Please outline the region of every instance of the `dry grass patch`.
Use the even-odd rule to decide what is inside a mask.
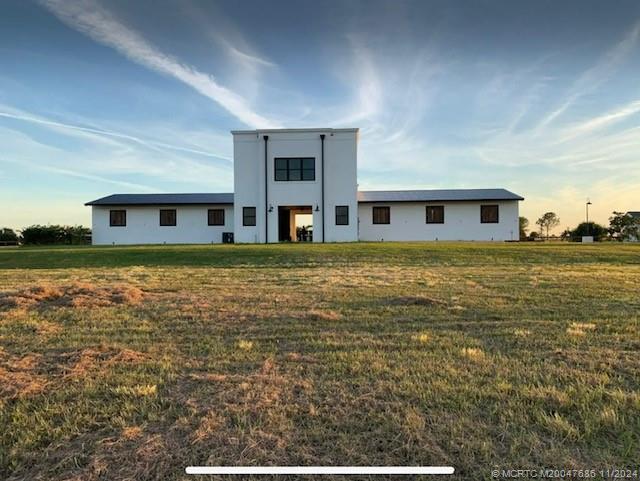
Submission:
[[[403,427],[403,429],[408,436],[412,438],[419,438],[423,436],[425,431],[426,423],[425,417],[417,408],[410,406],[405,409]]]
[[[587,332],[594,331],[597,326],[593,323],[584,323],[572,322],[570,326],[566,330],[567,334],[574,336],[585,336]]]
[[[44,284],[10,292],[0,293],[0,309],[43,309],[53,307],[64,307],[85,308],[108,307],[118,305],[132,305],[139,304],[144,297],[143,291],[137,287],[126,285],[100,286],[84,282],[77,282],[67,286],[55,286]]]
[[[144,362],[150,358],[146,354],[136,351],[128,349],[118,349],[89,348],[62,355],[62,366],[65,378],[82,378],[94,372],[99,372],[119,364],[139,364]]]
[[[551,413],[542,413],[539,415],[540,421],[547,429],[555,434],[565,438],[576,439],[578,436],[578,429],[570,423],[566,418],[557,412]]]
[[[63,329],[61,325],[44,320],[40,320],[36,327],[36,332],[41,336],[45,337],[54,335],[60,333]]]
[[[427,344],[430,340],[431,338],[429,333],[425,332],[417,334],[416,334],[412,336],[412,339],[416,341],[421,344]]]
[[[190,374],[190,378],[195,380],[211,382],[223,382],[227,380],[228,376],[223,374],[205,373],[201,374],[199,373]]]
[[[446,302],[433,298],[425,296],[399,296],[401,297],[396,297],[386,300],[386,304],[397,306],[445,306],[448,304]]]
[[[619,417],[617,412],[615,408],[609,407],[604,407],[600,412],[600,419],[603,424],[608,425],[614,427],[619,424]]]
[[[121,435],[125,440],[131,440],[139,438],[142,434],[142,428],[138,426],[128,426],[123,429]]]
[[[201,419],[198,428],[196,429],[191,437],[191,444],[195,444],[203,441],[206,439],[210,438],[218,432],[225,423],[225,419],[217,412],[210,410]]]
[[[29,355],[22,357],[11,356],[4,351],[0,349],[0,399],[7,398],[11,399],[15,398],[32,396],[45,390],[49,383],[48,377],[37,372],[40,364],[41,356],[37,355]]]
[[[0,293],[0,309],[6,310],[16,308],[29,308],[35,305],[58,299],[63,295],[63,291],[59,287],[48,285],[41,285],[11,292],[6,292]]]
[[[251,341],[245,340],[241,340],[237,342],[237,346],[240,350],[249,351],[253,349],[254,345],[255,344]]]
[[[308,355],[304,355],[297,352],[290,352],[285,356],[287,360],[295,362],[310,363],[317,363],[318,361],[315,357]]]
[[[153,385],[147,384],[148,385],[124,386],[119,386],[113,389],[113,392],[116,394],[137,397],[146,397],[144,396],[155,397],[157,394],[157,385]]]
[[[311,309],[307,314],[306,318],[316,321],[338,321],[342,319],[342,315],[334,310],[325,309],[321,310],[317,309]]]
[[[513,330],[513,332],[515,336],[525,338],[530,336],[531,335],[531,331],[528,329],[521,328],[517,328]]]
[[[486,353],[480,348],[466,347],[462,348],[461,352],[463,356],[476,361],[483,361],[486,357]]]
[[[215,459],[224,454],[238,464],[252,461],[270,464],[286,455],[296,434],[295,418],[301,415],[316,416],[317,412],[311,400],[313,386],[310,381],[296,376],[281,368],[273,357],[267,357],[255,371],[247,374],[228,375],[214,388],[203,385],[204,377],[197,376],[198,383],[183,383],[175,393],[179,397],[187,396],[185,403],[191,411],[190,420],[191,428],[187,436],[187,443],[198,446],[198,450],[205,450]]]

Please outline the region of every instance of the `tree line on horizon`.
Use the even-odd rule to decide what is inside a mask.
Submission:
[[[635,218],[627,213],[614,211],[609,219],[609,226],[607,227],[592,221],[588,222],[583,222],[574,228],[566,228],[559,236],[560,240],[573,241],[580,241],[583,236],[593,236],[594,241],[610,240],[621,241],[640,240],[640,219]],[[546,212],[539,218],[535,222],[539,229],[531,231],[527,233],[530,223],[526,217],[519,217],[519,237],[521,241],[533,241],[544,238],[549,239],[550,237],[549,232],[560,225],[560,219],[555,212]]]
[[[18,231],[5,227],[0,229],[0,245],[15,245],[19,244],[26,245],[75,245],[90,244],[91,240],[91,229],[83,226],[43,225],[33,225]]]

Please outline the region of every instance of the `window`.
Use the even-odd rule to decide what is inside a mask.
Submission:
[[[275,181],[315,181],[315,158],[275,158]]]
[[[254,207],[243,207],[243,226],[255,226],[256,224],[256,208]]]
[[[225,213],[224,209],[208,209],[208,226],[225,226]]]
[[[390,224],[390,207],[373,207],[373,224]]]
[[[336,225],[349,225],[349,206],[335,206]]]
[[[177,215],[175,209],[160,209],[160,226],[176,226]]]
[[[498,205],[481,205],[481,223],[499,223],[499,212]]]
[[[444,206],[426,206],[426,224],[444,224]]]
[[[110,210],[110,226],[118,227],[122,226],[126,226],[126,210]]]

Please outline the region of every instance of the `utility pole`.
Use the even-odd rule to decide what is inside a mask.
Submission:
[[[592,204],[589,199],[590,198],[587,198],[586,207],[586,217],[587,235],[591,234],[590,233],[589,216],[589,205],[593,205]]]

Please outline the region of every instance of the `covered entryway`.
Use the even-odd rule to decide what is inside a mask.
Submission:
[[[278,230],[279,236],[278,240],[281,242],[309,242],[313,240],[313,218],[311,206],[278,206]]]

